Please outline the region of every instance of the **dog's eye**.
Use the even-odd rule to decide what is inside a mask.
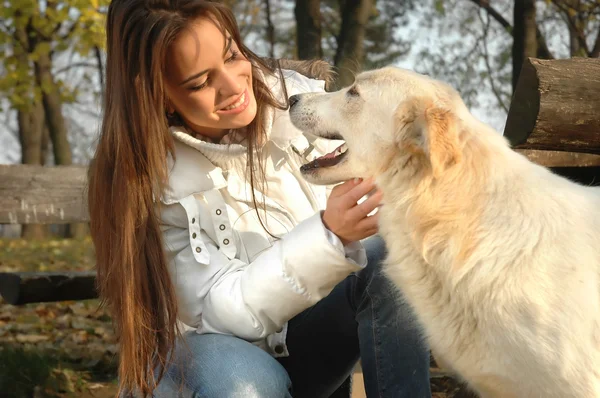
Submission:
[[[347,92],[348,95],[351,96],[356,97],[360,95],[360,94],[357,89],[356,86],[352,86]]]

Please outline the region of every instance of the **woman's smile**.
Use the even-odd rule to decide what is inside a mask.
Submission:
[[[238,114],[241,113],[247,109],[250,102],[250,97],[248,94],[247,88],[234,100],[234,102],[229,105],[225,106],[215,112],[222,115]]]

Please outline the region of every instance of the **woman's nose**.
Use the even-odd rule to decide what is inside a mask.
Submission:
[[[229,96],[241,93],[242,89],[236,76],[238,76],[228,71],[223,71],[220,76],[221,80],[220,91],[221,95],[225,96]]]

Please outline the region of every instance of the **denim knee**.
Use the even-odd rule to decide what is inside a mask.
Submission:
[[[175,352],[175,362],[167,371],[154,394],[156,398],[169,397],[186,398],[190,397],[215,398],[227,397],[252,398],[286,398],[291,396],[289,392],[291,384],[288,374],[279,362],[259,348],[243,340],[230,336],[214,334],[208,334],[200,335],[193,332],[185,335],[185,344],[179,344]]]
[[[387,255],[387,250],[385,242],[380,236],[376,235],[362,241],[362,243],[365,249],[367,258],[367,266],[357,273],[358,278],[359,290],[364,290],[375,280],[383,280],[387,279],[383,271],[383,263]]]

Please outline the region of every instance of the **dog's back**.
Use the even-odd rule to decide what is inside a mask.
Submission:
[[[464,143],[461,162],[429,188],[431,192],[421,193],[406,203],[405,212],[382,208],[382,231],[390,247],[388,274],[406,293],[426,327],[435,354],[453,367],[484,397],[600,397],[600,274],[600,190],[577,185],[534,164],[509,149],[505,141],[485,132],[467,137],[477,123],[462,125]],[[444,188],[444,177],[453,189]],[[397,244],[411,239],[413,244]],[[447,216],[450,208],[455,216]]]

